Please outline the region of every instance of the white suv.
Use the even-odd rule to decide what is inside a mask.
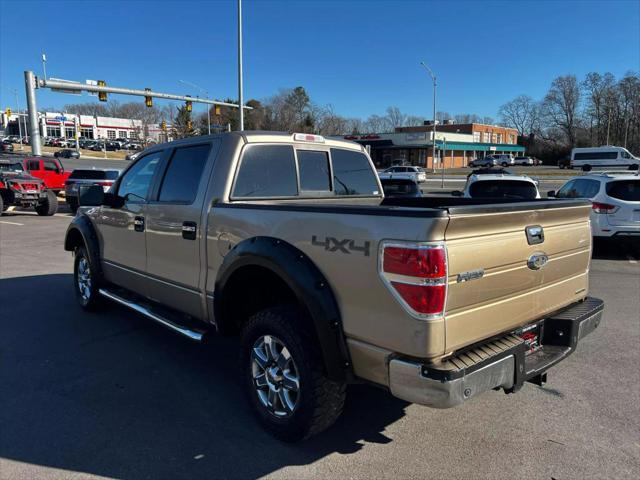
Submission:
[[[484,170],[478,170],[468,175],[464,190],[451,192],[453,195],[468,198],[501,198],[524,199],[532,200],[541,198],[538,188],[538,182],[530,177],[522,175],[514,175],[506,171],[499,169],[488,169]]]
[[[550,196],[558,198],[587,198],[592,201],[591,224],[593,237],[634,237],[640,239],[640,177],[638,173],[626,172],[599,172],[572,179],[564,184],[558,192],[549,192]]]

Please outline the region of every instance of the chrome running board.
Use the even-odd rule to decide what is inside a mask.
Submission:
[[[192,340],[200,342],[204,336],[204,332],[193,330],[179,325],[153,312],[149,309],[145,307],[124,298],[106,289],[99,289],[99,294],[119,304],[129,308],[174,331]]]

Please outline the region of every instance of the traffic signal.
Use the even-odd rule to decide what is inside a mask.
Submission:
[[[164,119],[161,123],[161,129],[164,131],[166,131],[167,127],[166,121]]]
[[[5,113],[8,117],[11,116],[12,113],[11,108],[7,107],[5,111]]]
[[[214,108],[214,114],[216,115],[220,115],[221,113],[221,109],[219,105],[215,105]]]
[[[192,112],[192,101],[188,100],[185,103],[186,107],[186,111],[188,112]],[[187,97],[189,97],[188,94]]]
[[[153,107],[153,100],[151,96],[145,96],[145,105],[150,108]],[[151,89],[149,88],[145,88],[145,91],[151,91]]]
[[[98,97],[99,101],[106,102],[107,100],[107,93],[105,92],[98,92]],[[106,86],[106,82],[103,80],[98,80],[97,83],[97,85],[102,87]]]
[[[192,129],[192,122],[191,120],[187,120],[186,126],[187,124],[187,129],[190,130]]]

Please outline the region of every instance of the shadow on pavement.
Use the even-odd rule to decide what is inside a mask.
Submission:
[[[594,239],[593,244],[592,259],[608,260],[625,260],[640,261],[640,239]]]
[[[107,303],[101,313],[87,314],[77,307],[68,273],[3,279],[0,283],[0,457],[36,465],[119,478],[251,478],[265,475],[287,466],[310,464],[334,452],[349,454],[363,448],[363,442],[387,443],[392,441],[383,434],[386,427],[404,416],[407,404],[376,388],[360,385],[350,387],[345,411],[334,427],[318,437],[297,445],[280,443],[264,432],[254,420],[237,383],[237,345],[235,339],[215,337],[209,345],[194,344],[127,310]]]

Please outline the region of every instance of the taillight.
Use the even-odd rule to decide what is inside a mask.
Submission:
[[[109,181],[99,181],[101,182],[96,182],[95,185],[102,186],[111,186],[113,182]]]
[[[445,246],[441,244],[418,244],[391,242],[383,242],[381,249],[380,274],[386,285],[407,311],[413,315],[422,319],[429,319],[442,317],[446,305],[447,259]]]
[[[618,207],[614,205],[604,203],[596,202],[592,202],[592,208],[595,213],[600,214],[611,214],[615,213],[618,209]]]

